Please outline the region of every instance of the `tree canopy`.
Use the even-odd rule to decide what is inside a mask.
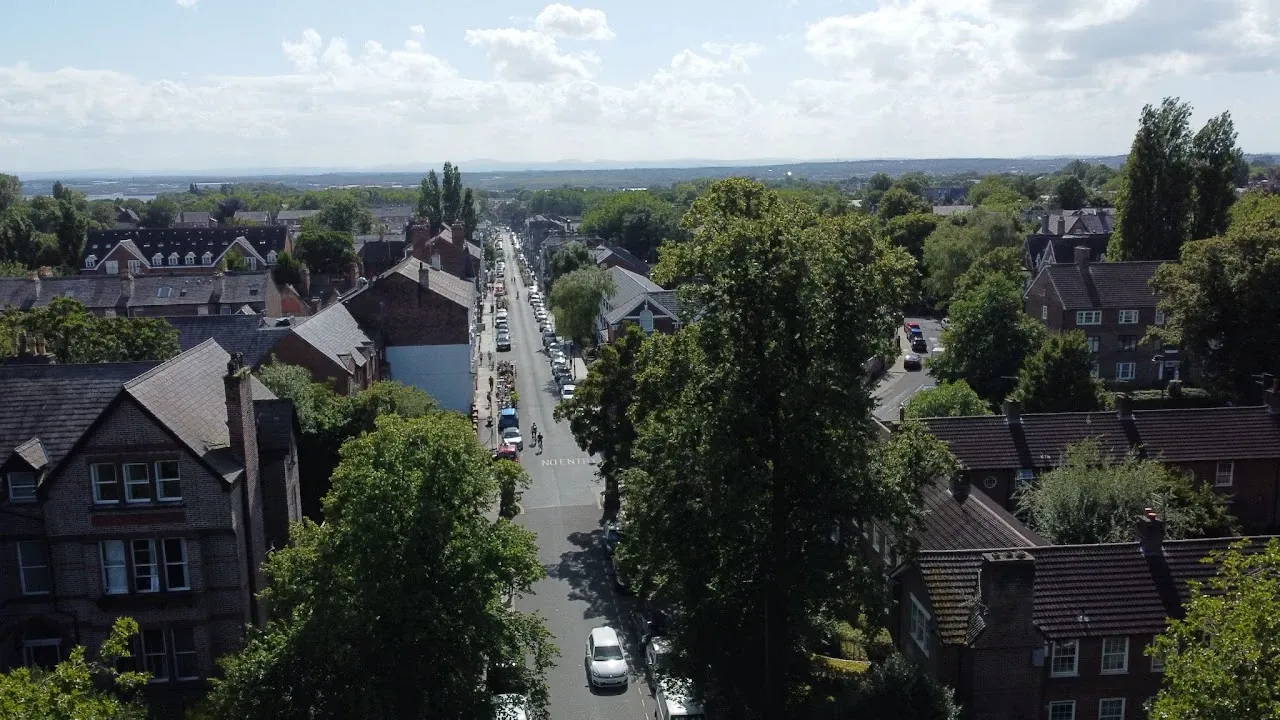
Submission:
[[[895,311],[907,294],[914,261],[905,251],[890,246],[867,216],[818,217],[811,205],[786,203],[759,183],[736,179],[713,184],[683,219],[693,239],[666,247],[653,275],[660,284],[672,278],[699,278],[680,288],[682,302],[695,309],[695,319],[671,336],[653,335],[641,355],[633,419],[638,429],[634,467],[624,478],[629,533],[616,552],[640,592],[672,601],[681,609],[671,633],[674,671],[693,680],[706,696],[709,710],[730,717],[792,717],[813,670],[808,644],[833,617],[856,616],[864,600],[883,588],[883,579],[861,562],[856,532],[832,532],[874,518],[891,525],[911,514],[913,486],[873,479],[874,441],[869,420],[873,403],[860,379],[863,359],[889,350]]]
[[[356,262],[357,257],[353,237],[350,232],[334,230],[304,229],[298,236],[295,250],[297,260],[306,265],[312,273],[337,273],[346,272],[350,264]]]
[[[526,593],[544,575],[532,533],[505,520],[485,517],[499,497],[498,477],[489,452],[478,442],[468,420],[457,414],[440,412],[412,419],[391,415],[378,417],[374,430],[347,441],[324,503],[324,524],[305,521],[294,528],[290,545],[269,555],[265,568],[270,581],[263,595],[273,610],[265,629],[251,632],[244,650],[221,661],[226,676],[214,681],[207,708],[215,717],[260,720],[367,717],[424,718],[490,716],[493,691],[527,694],[538,711],[545,712],[547,693],[544,674],[556,652],[542,620],[507,607],[510,593]],[[487,687],[486,671],[499,664],[509,669],[502,674],[511,687]]]
[[[442,205],[442,192],[439,180],[434,168],[422,179],[417,213],[428,222],[432,234],[440,230],[444,225],[444,219]]]
[[[1037,350],[1045,334],[1043,327],[1023,312],[1022,294],[1017,284],[1003,275],[990,275],[975,287],[953,300],[950,309],[950,325],[942,333],[943,353],[931,359],[929,364],[934,376],[944,382],[967,381],[981,398],[994,405],[1000,403],[1013,387],[1025,359]]]
[[[993,414],[990,406],[962,379],[954,382],[942,382],[937,387],[924,389],[914,394],[906,403],[905,412],[907,418],[950,417],[985,415]]]
[[[1163,684],[1149,716],[1169,720],[1236,720],[1240,718],[1280,719],[1280,572],[1280,542],[1272,538],[1261,551],[1242,540],[1229,551],[1213,558],[1219,570],[1209,581],[1192,583],[1182,617],[1172,619],[1165,633],[1157,637],[1147,654],[1163,660]]]
[[[558,249],[552,256],[550,260],[549,271],[550,284],[554,286],[555,281],[562,276],[578,270],[594,267],[594,261],[591,251],[581,242],[575,240],[567,243]]]
[[[887,222],[896,218],[908,215],[931,213],[933,208],[917,194],[909,191],[899,186],[895,186],[882,195],[877,206],[877,215],[882,221]]]
[[[0,351],[8,355],[16,354],[20,349],[12,345],[20,334],[28,338],[28,350],[37,338],[44,341],[47,351],[60,363],[88,363],[168,360],[179,352],[178,331],[163,318],[129,317],[99,317],[88,312],[82,303],[68,297],[57,297],[47,306],[24,311],[11,307],[0,313]]]
[[[1083,544],[1124,542],[1132,540],[1136,523],[1147,508],[1154,509],[1165,522],[1165,536],[1171,539],[1233,535],[1237,529],[1235,521],[1227,511],[1225,502],[1209,488],[1197,484],[1185,471],[1131,454],[1119,459],[1112,457],[1097,439],[1089,439],[1067,448],[1059,466],[1023,487],[1016,495],[1019,512],[1028,519],[1031,527],[1052,544]]]
[[[592,265],[561,276],[552,287],[548,302],[555,314],[557,332],[579,343],[586,343],[595,339],[595,332],[602,301],[614,292],[614,280],[607,270]]]
[[[927,273],[924,282],[925,290],[940,303],[948,301],[955,292],[955,283],[978,259],[997,248],[1022,248],[1023,236],[1015,222],[1005,214],[982,209],[976,209],[970,212],[953,215],[938,224],[937,229],[925,239],[923,249],[923,262]]]
[[[1027,357],[1021,369],[1015,394],[1022,403],[1025,411],[1041,413],[1095,411],[1104,407],[1104,389],[1102,383],[1094,374],[1095,357],[1088,345],[1085,335],[1080,330],[1071,332],[1050,334],[1035,352]]]
[[[597,235],[624,248],[637,257],[648,262],[656,261],[658,248],[666,239],[678,239],[684,234],[680,227],[680,217],[676,207],[647,191],[620,191],[606,196],[594,203],[583,216],[582,232]]]
[[[1088,200],[1088,192],[1079,178],[1074,175],[1068,174],[1060,178],[1054,188],[1054,196],[1058,207],[1064,210],[1077,210],[1085,207]]]

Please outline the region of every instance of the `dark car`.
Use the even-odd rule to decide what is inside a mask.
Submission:
[[[913,353],[909,353],[904,356],[903,365],[904,369],[909,370],[921,370],[923,366],[920,356]]]
[[[500,352],[511,351],[511,342],[509,338],[500,336],[496,341],[496,349]]]
[[[928,348],[927,341],[922,337],[912,337],[911,346],[912,351],[919,353],[928,353]]]
[[[638,644],[644,645],[649,639],[664,635],[666,631],[668,620],[665,612],[658,610],[636,610],[631,613],[631,630]]]
[[[607,554],[612,556],[623,535],[622,527],[617,522],[611,522],[605,527],[603,544]]]

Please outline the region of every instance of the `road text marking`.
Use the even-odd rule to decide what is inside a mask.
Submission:
[[[592,464],[591,458],[586,457],[580,458],[569,458],[541,459],[542,466],[558,466],[581,465],[588,465]]]

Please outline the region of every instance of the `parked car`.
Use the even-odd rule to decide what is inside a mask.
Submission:
[[[668,621],[666,613],[660,610],[634,610],[630,616],[632,632],[638,644],[644,645],[650,640],[665,634]]]
[[[622,524],[616,521],[605,524],[604,533],[603,545],[607,554],[611,556],[624,535],[624,530]]]
[[[574,396],[576,389],[576,385],[572,384],[566,384],[561,387],[560,394],[560,401],[566,401],[571,400]]]
[[[905,370],[921,370],[923,366],[920,356],[914,353],[908,353],[904,357],[903,366]]]
[[[495,720],[527,720],[528,716],[527,711],[528,699],[522,695],[512,693],[494,696],[493,701],[495,712]]]
[[[652,637],[645,644],[645,675],[650,687],[656,690],[665,674],[664,666],[670,648],[669,643],[662,637]]]
[[[625,687],[628,682],[629,670],[619,637],[613,627],[603,626],[592,629],[588,636],[584,663],[590,684],[596,687]]]
[[[689,720],[706,718],[701,706],[693,699],[695,695],[688,681],[664,676],[657,684],[654,695],[656,704],[655,715],[656,720]]]
[[[904,323],[904,331],[909,335],[920,331],[920,326],[918,322],[906,320]]]
[[[518,450],[515,445],[504,442],[501,446],[494,451],[493,455],[495,461],[503,459],[515,462],[519,462]]]
[[[511,351],[511,342],[509,336],[507,337],[501,337],[496,340],[496,349],[500,352]]]
[[[520,431],[518,427],[507,427],[502,430],[501,437],[504,443],[514,445],[519,450],[523,450],[523,439]]]
[[[928,344],[924,337],[920,336],[921,337],[913,337],[911,341],[911,350],[918,353],[928,353]]]

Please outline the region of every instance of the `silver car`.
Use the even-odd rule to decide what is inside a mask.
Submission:
[[[618,634],[613,628],[605,626],[595,628],[590,632],[586,645],[585,664],[590,685],[597,687],[625,687],[628,682],[629,670]]]

